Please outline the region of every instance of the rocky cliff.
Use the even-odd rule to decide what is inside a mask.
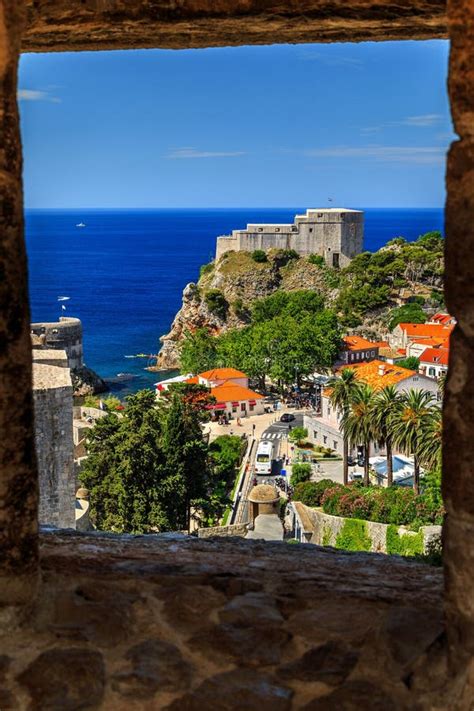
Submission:
[[[436,249],[405,244],[386,246],[370,257],[370,267],[364,263],[364,255],[359,255],[352,265],[342,270],[333,269],[311,257],[300,257],[285,250],[271,250],[262,262],[256,261],[249,252],[228,252],[217,262],[203,266],[197,284],[191,282],[184,288],[182,305],[173,322],[169,333],[160,338],[162,345],[157,362],[156,370],[178,368],[180,346],[186,334],[204,328],[215,336],[232,328],[240,328],[249,323],[252,304],[257,300],[268,296],[276,291],[315,290],[323,296],[327,307],[334,308],[341,316],[343,324],[345,314],[347,330],[353,330],[354,325],[358,334],[371,338],[381,339],[387,332],[387,314],[393,308],[404,304],[416,297],[425,303],[426,310],[433,312],[440,305],[433,300],[433,291],[442,289],[442,256],[436,244]],[[351,301],[360,291],[361,285],[368,289],[367,306],[354,305],[354,310],[359,309],[357,323],[348,324],[347,312],[352,310]],[[378,302],[370,297],[379,289]],[[378,270],[378,281],[374,282],[374,269]]]

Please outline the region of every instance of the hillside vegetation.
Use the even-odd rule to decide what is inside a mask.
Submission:
[[[335,318],[329,329],[352,331],[369,338],[379,339],[399,321],[423,322],[429,314],[443,307],[444,240],[439,232],[429,232],[411,243],[398,236],[376,252],[364,252],[354,258],[348,267],[338,269],[327,266],[319,255],[300,257],[292,250],[271,250],[266,253],[228,252],[218,261],[202,266],[198,283],[187,286],[183,295],[183,307],[177,315],[169,334],[163,337],[162,360],[158,367],[189,366],[190,340],[203,352],[209,349],[204,344],[207,334],[218,338],[237,329],[260,336],[258,329],[275,328],[274,339],[286,341],[285,334],[292,329],[297,338],[317,336],[310,331],[323,319]],[[210,350],[216,350],[218,360],[228,356],[228,350],[215,343]],[[293,368],[299,365],[300,354],[293,353]],[[321,364],[327,360],[318,354]],[[287,378],[289,365],[284,370]],[[294,294],[288,301],[287,294]]]

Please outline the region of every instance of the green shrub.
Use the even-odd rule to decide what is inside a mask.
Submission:
[[[327,479],[316,482],[307,481],[298,483],[295,487],[293,495],[293,500],[299,501],[304,504],[310,507],[315,507],[320,506],[322,496],[327,489],[334,486],[334,481]]]
[[[91,395],[86,395],[83,402],[83,407],[94,408],[98,408],[99,406],[99,399],[97,396]]]
[[[292,487],[302,482],[305,482],[309,480],[311,475],[311,465],[308,463],[296,463],[292,465],[291,481]]]
[[[257,249],[252,252],[252,258],[255,262],[259,263],[263,263],[268,261],[267,255],[265,251],[260,249]]]
[[[388,326],[391,331],[400,323],[425,323],[427,319],[427,316],[421,307],[420,304],[415,302],[416,303],[408,303],[398,308],[394,309],[390,312]]]
[[[243,299],[239,297],[233,302],[232,307],[235,315],[242,319],[248,318],[249,314],[248,309],[244,305]]]
[[[323,256],[315,254],[310,254],[308,258],[309,263],[320,267],[324,266],[325,261]]]
[[[408,556],[423,555],[423,535],[422,531],[412,534],[408,533],[404,534],[399,534],[397,525],[392,524],[388,526],[386,537],[386,541],[387,553],[392,554],[396,554],[404,556]]]
[[[300,426],[296,426],[290,431],[289,436],[289,440],[298,444],[302,442],[307,438],[308,434],[307,428]]]
[[[397,365],[408,369],[418,371],[419,366],[420,362],[418,358],[414,356],[410,356],[402,360],[397,361]]]
[[[288,262],[299,259],[299,255],[297,251],[293,249],[278,249],[275,253],[274,258],[277,263],[281,266],[288,264]]]
[[[200,278],[207,274],[211,273],[213,270],[215,265],[213,261],[209,263],[205,264],[200,267]]]
[[[347,519],[336,539],[335,548],[351,551],[370,551],[371,547],[371,540],[368,534],[368,529],[367,522],[354,519]]]
[[[329,546],[331,543],[332,535],[332,531],[330,527],[328,526],[324,526],[323,530],[322,543],[323,546]]]
[[[228,310],[228,303],[225,298],[221,291],[217,289],[210,289],[205,296],[205,301],[210,311],[222,319],[225,320]]]
[[[290,538],[292,539],[288,539],[285,541],[289,544],[299,544],[300,542],[300,541],[294,538]]]

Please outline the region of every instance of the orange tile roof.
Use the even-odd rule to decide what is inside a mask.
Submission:
[[[412,339],[412,344],[417,344],[427,346],[437,347],[441,347],[445,343],[450,341],[444,337],[431,337],[433,338]]]
[[[198,376],[193,376],[185,380],[186,383],[191,384],[198,384]]]
[[[209,380],[226,380],[230,378],[247,378],[246,374],[236,369],[232,368],[216,368],[199,374],[199,377]]]
[[[368,363],[353,364],[349,366],[345,366],[341,369],[349,368],[354,369],[357,379],[371,386],[374,390],[378,390],[382,389],[388,385],[393,385],[416,374],[416,371],[405,368],[395,364],[390,364],[384,361],[379,360],[375,360]],[[383,375],[379,373],[379,366],[383,367]]]
[[[218,403],[237,401],[243,401],[263,399],[263,396],[247,388],[228,381],[211,389],[211,395],[215,397]]]
[[[440,312],[435,314],[435,315],[431,317],[430,321],[442,324],[448,324],[454,319],[449,314],[441,312]]]
[[[449,350],[442,348],[427,348],[420,357],[420,363],[426,363],[442,365],[448,366],[449,354]]]
[[[402,330],[405,331],[409,338],[415,338],[442,337],[446,338],[450,334],[454,327],[452,326],[447,326],[440,324],[425,324],[403,323],[398,324]]]
[[[389,342],[384,340],[380,341],[374,342],[373,343],[372,345],[377,347],[380,348],[389,348]]]
[[[362,349],[373,348],[377,347],[377,344],[356,335],[352,335],[343,337],[343,341],[345,346],[345,350],[353,351]]]

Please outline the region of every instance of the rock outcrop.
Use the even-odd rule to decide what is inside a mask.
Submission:
[[[92,370],[85,366],[71,370],[71,378],[75,397],[79,397],[96,394],[108,391],[108,387],[102,378]]]

